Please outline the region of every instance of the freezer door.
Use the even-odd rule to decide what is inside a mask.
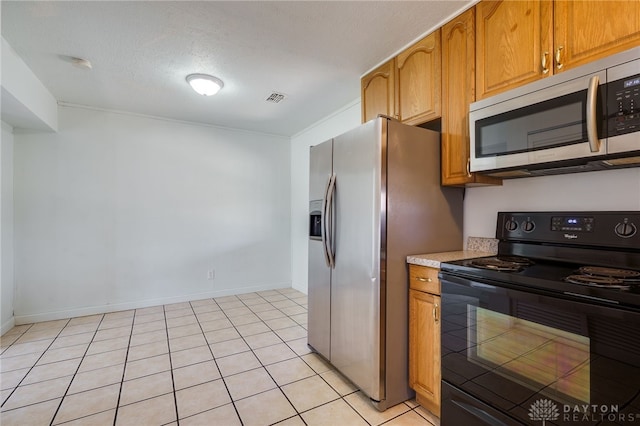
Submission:
[[[308,343],[313,349],[326,358],[330,359],[330,316],[331,270],[325,261],[324,241],[309,237],[308,295]],[[332,171],[333,142],[331,140],[310,148],[310,185],[309,190],[311,205],[323,205],[323,200]],[[323,213],[321,219],[323,226],[325,218]]]
[[[335,267],[332,276],[331,311],[331,363],[373,400],[384,400],[383,361],[384,354],[381,346],[384,340],[381,309],[380,264],[381,228],[384,222],[382,188],[383,141],[386,146],[386,120],[376,119],[334,139],[334,172],[336,176],[335,205]]]

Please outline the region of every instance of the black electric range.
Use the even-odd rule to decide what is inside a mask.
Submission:
[[[442,290],[441,340],[442,350],[442,425],[514,425],[533,424],[574,425],[627,424],[629,420],[640,421],[640,212],[498,212],[496,232],[499,243],[496,256],[441,263],[440,275]]]

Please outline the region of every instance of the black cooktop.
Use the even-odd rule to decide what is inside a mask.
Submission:
[[[442,274],[448,274],[470,279],[474,282],[522,288],[531,291],[578,299],[586,302],[611,304],[640,308],[640,211],[621,211],[573,212],[562,211],[558,212],[498,212],[495,237],[499,240],[497,256],[441,263]]]
[[[513,270],[504,264],[512,261],[510,257],[494,256],[448,262],[441,264],[441,274],[445,277],[449,275],[470,279],[479,283],[516,288],[544,293],[551,293],[568,297],[581,299],[586,302],[603,303],[640,308],[640,279],[636,279],[636,274],[640,274],[640,270],[625,269],[632,278],[622,282],[615,281],[615,285],[605,285],[612,280],[597,279],[593,282],[583,284],[567,281],[571,276],[585,275],[581,267],[590,266],[571,263],[537,259],[519,260],[520,265],[516,266]],[[498,266],[494,268],[485,266],[486,262],[491,265],[495,259]]]

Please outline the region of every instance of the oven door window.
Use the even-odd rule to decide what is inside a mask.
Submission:
[[[584,336],[498,312],[488,309],[469,305],[467,313],[469,340],[477,343],[467,349],[468,360],[513,382],[532,390],[570,404],[584,404],[590,402],[590,339]]]
[[[615,421],[624,423],[628,415],[637,413],[640,421],[640,344],[640,313],[499,287],[452,277],[442,279],[442,376],[443,380],[493,407],[526,424],[532,424],[531,412],[537,405],[547,401],[555,407],[558,415],[551,424],[594,424],[615,417]]]

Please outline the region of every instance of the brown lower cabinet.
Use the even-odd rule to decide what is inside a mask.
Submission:
[[[410,264],[409,269],[410,275],[409,306],[409,384],[416,393],[416,399],[418,403],[439,417],[441,396],[440,384],[441,378],[440,351],[440,313],[441,309],[440,286],[438,278],[438,269]]]

